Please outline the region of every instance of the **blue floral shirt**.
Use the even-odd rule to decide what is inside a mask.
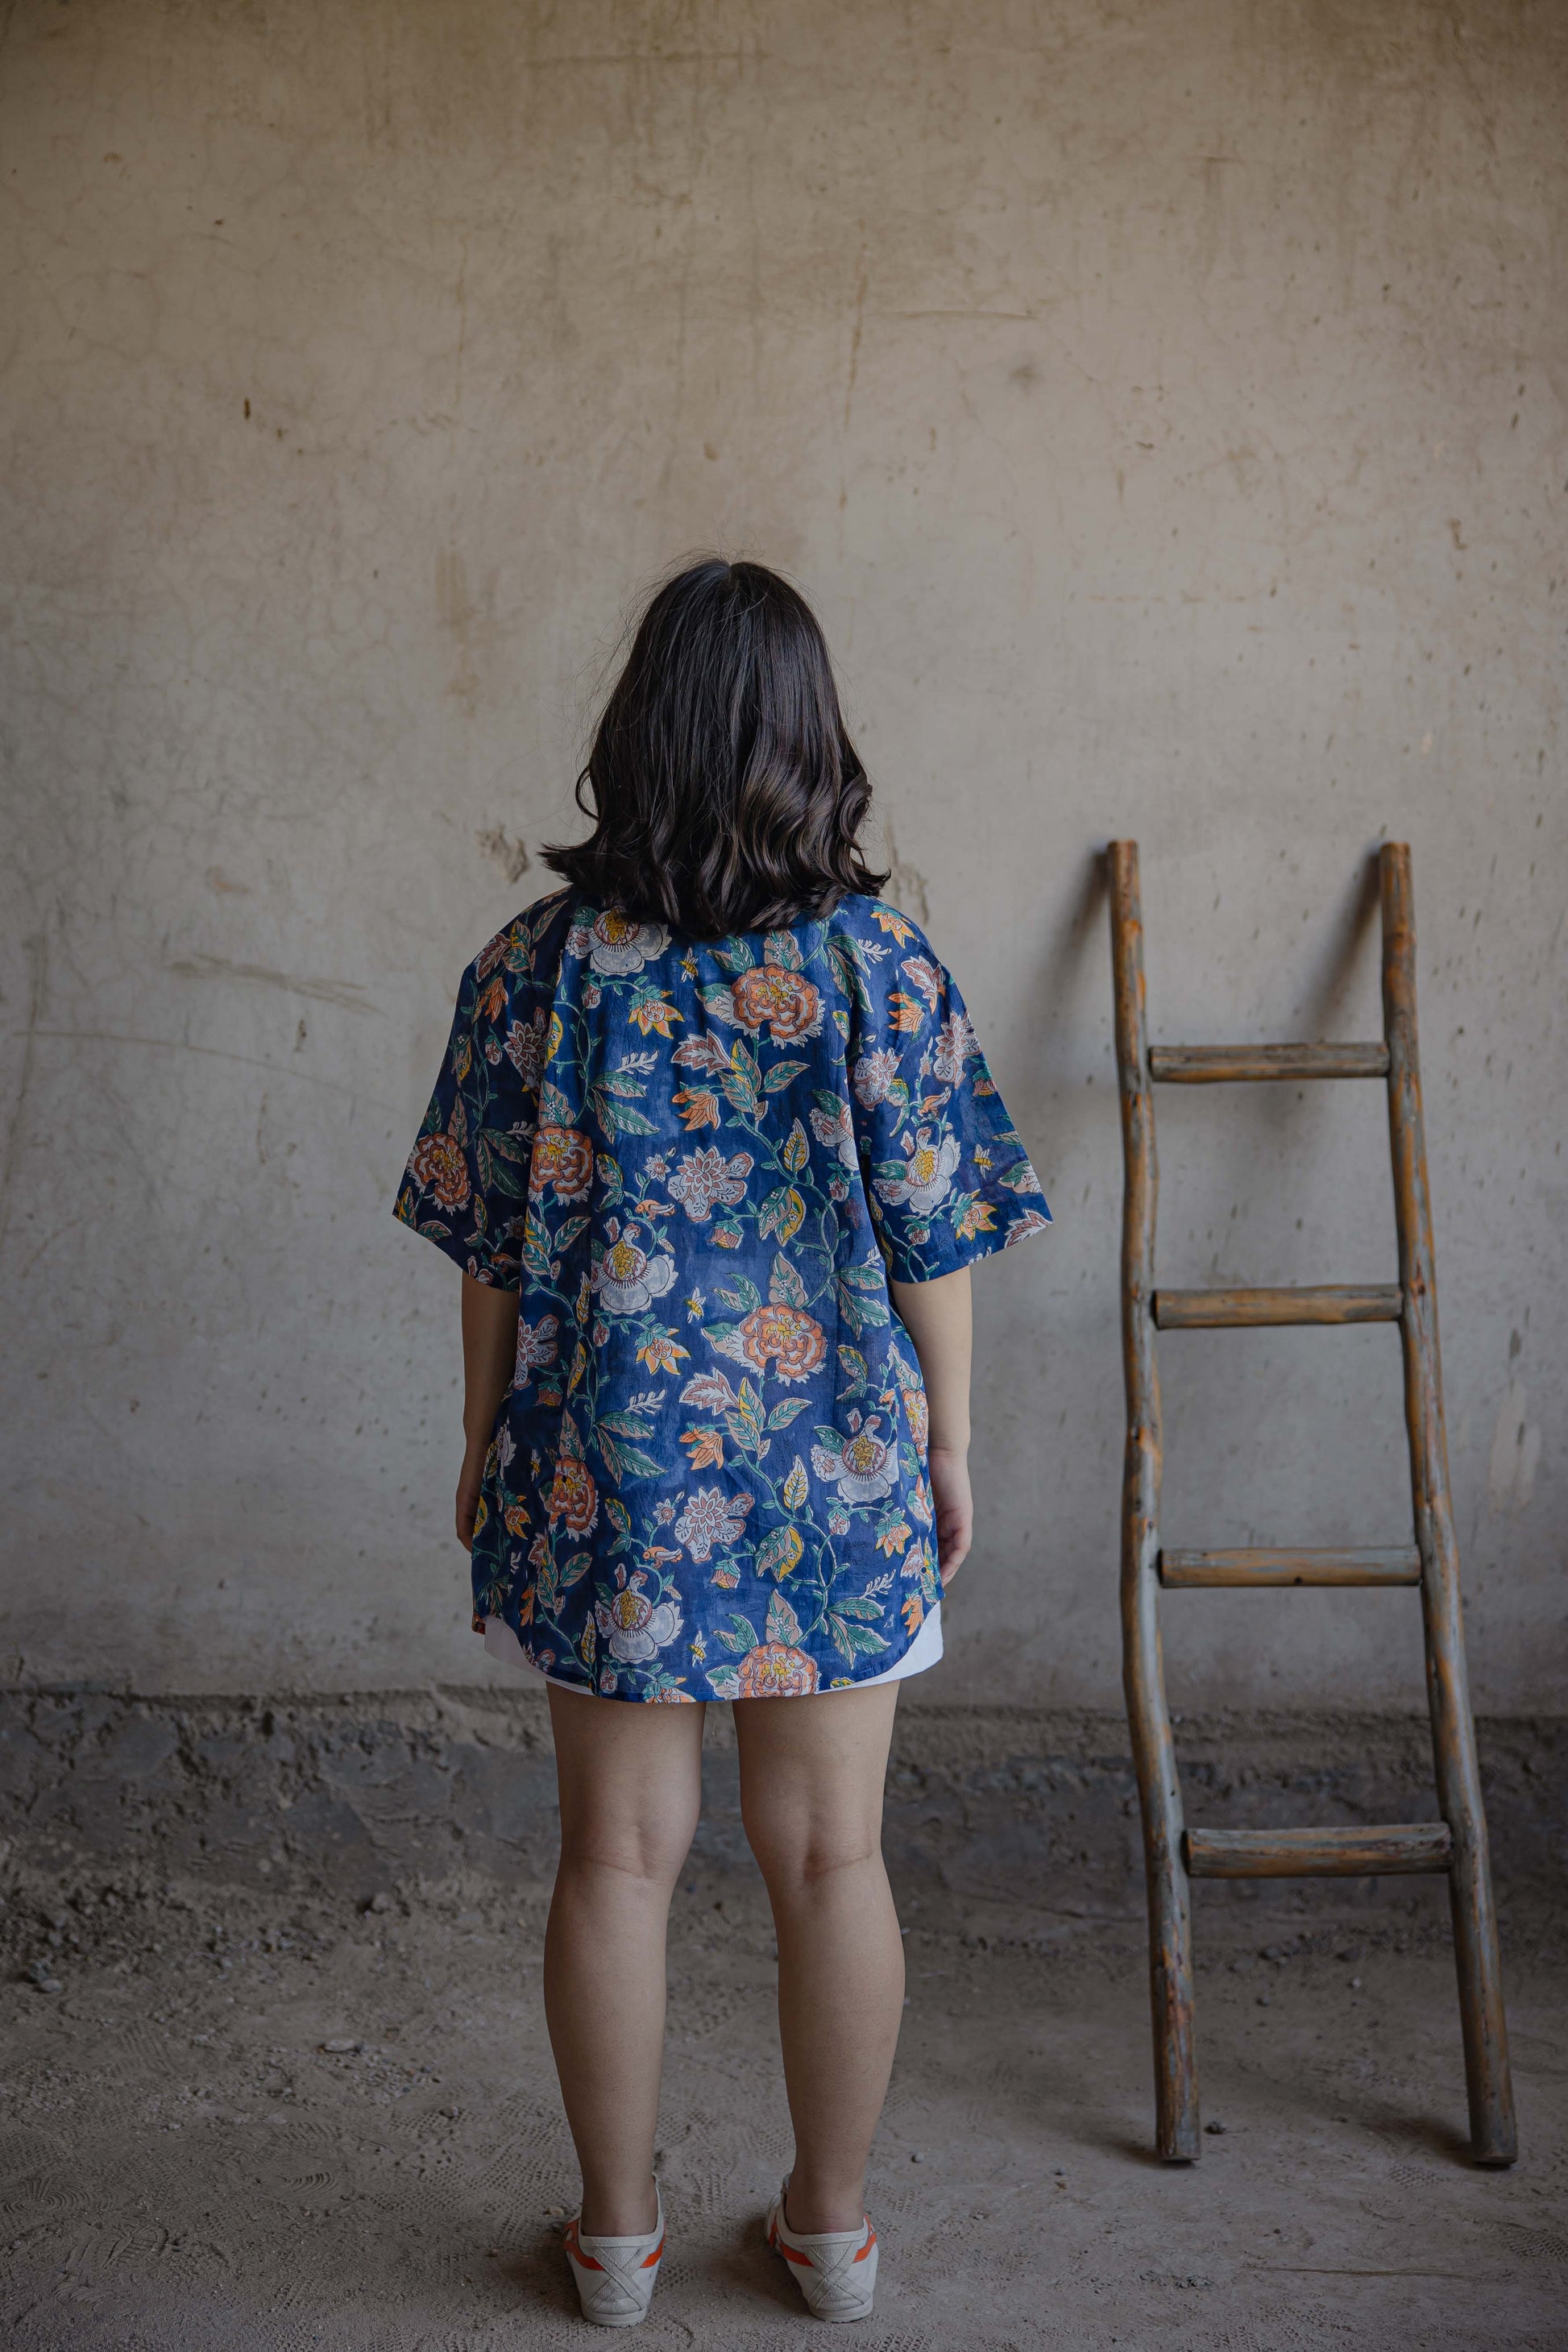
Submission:
[[[915,924],[890,905],[849,896],[824,920],[703,943],[591,905],[568,889],[538,901],[487,946],[464,975],[448,1048],[395,1211],[481,1282],[521,1292],[516,1378],[496,1421],[472,1550],[476,1627],[500,1619],[547,1675],[615,1698],[662,1702],[801,1693],[865,1682],[898,1664],[940,1593],[926,1462],[926,1402],[914,1347],[890,1303],[888,1280],[931,1280],[1022,1238],[1050,1222],[1038,1180],[990,1076],[959,992]]]

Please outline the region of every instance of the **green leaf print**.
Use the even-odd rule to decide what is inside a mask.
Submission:
[[[777,1093],[789,1086],[808,1066],[802,1060],[777,1062],[770,1067],[763,1081],[763,1091],[767,1094]]]
[[[719,1074],[719,1084],[733,1108],[752,1118],[759,1115],[761,1107],[760,1084],[761,1076],[759,1065],[742,1043],[738,1040],[732,1048],[730,1065]]]
[[[774,1591],[770,1599],[764,1638],[768,1643],[777,1643],[791,1646],[798,1646],[802,1639],[802,1630],[795,1610],[781,1591]]]
[[[764,944],[765,960],[775,967],[799,972],[805,969],[805,961],[798,944],[791,932],[783,930],[767,933]]]
[[[759,1576],[773,1575],[781,1580],[792,1573],[798,1565],[804,1551],[804,1541],[797,1529],[792,1525],[784,1525],[772,1531],[758,1546],[755,1557],[755,1570]]]
[[[804,1281],[798,1269],[781,1252],[774,1255],[771,1267],[769,1290],[770,1303],[776,1305],[787,1305],[804,1310],[808,1303]]]
[[[847,1662],[852,1663],[858,1655],[868,1655],[888,1648],[889,1644],[885,1638],[864,1626],[853,1623],[841,1613],[830,1612],[826,1620],[826,1629],[835,1646]]]
[[[726,1416],[729,1428],[736,1443],[748,1448],[755,1448],[760,1444],[764,1428],[760,1394],[749,1380],[742,1380],[737,1407]]]
[[[609,1475],[618,1483],[626,1478],[661,1477],[665,1473],[666,1465],[640,1448],[607,1433],[604,1423],[595,1427],[595,1442]]]

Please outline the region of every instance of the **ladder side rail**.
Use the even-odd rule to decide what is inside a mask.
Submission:
[[[1473,2154],[1479,2164],[1505,2165],[1515,2160],[1517,2145],[1488,1839],[1468,1681],[1456,1536],[1449,1487],[1442,1392],[1433,1234],[1416,1037],[1415,941],[1410,857],[1407,845],[1387,844],[1380,851],[1384,1028],[1389,1050],[1388,1106],[1401,1285],[1405,1400],[1416,1540],[1422,1561],[1422,1605],[1436,1780],[1440,1808],[1453,1837],[1449,1880]]]
[[[1149,1908],[1158,2153],[1167,2162],[1194,2162],[1201,2153],[1194,2040],[1191,1902],[1184,1856],[1183,1803],[1164,1685],[1158,1622],[1160,1501],[1163,1437],[1152,1302],[1157,1178],[1152,1099],[1148,1061],[1137,846],[1132,842],[1113,842],[1108,851],[1119,1094],[1125,1170],[1121,1299],[1127,1423],[1122,1504],[1121,1586],[1124,1690],[1142,1826]]]

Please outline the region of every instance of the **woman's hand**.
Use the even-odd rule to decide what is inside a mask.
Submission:
[[[471,1552],[475,1524],[479,1506],[484,1465],[488,1450],[488,1441],[477,1444],[471,1440],[466,1446],[456,1496],[455,1512],[457,1537],[464,1550]]]
[[[940,1571],[944,1590],[970,1551],[973,1535],[973,1499],[966,1450],[932,1446],[928,1456],[928,1470],[935,1507]]]

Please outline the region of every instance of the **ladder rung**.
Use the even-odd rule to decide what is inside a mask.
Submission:
[[[1187,1830],[1183,1839],[1187,1868],[1192,1876],[1224,1877],[1314,1875],[1375,1875],[1393,1873],[1438,1872],[1448,1868],[1452,1847],[1451,1832],[1445,1822],[1370,1827],[1253,1831]]]
[[[1277,1045],[1156,1046],[1149,1050],[1150,1075],[1156,1081],[1193,1084],[1218,1082],[1385,1077],[1389,1067],[1389,1050],[1384,1041],[1371,1043],[1308,1044]]]
[[[1159,1555],[1159,1581],[1169,1590],[1215,1587],[1324,1587],[1417,1585],[1421,1579],[1420,1553],[1414,1546],[1394,1549],[1353,1550],[1290,1549],[1163,1549]]]
[[[1402,1292],[1398,1286],[1317,1286],[1239,1288],[1214,1290],[1155,1290],[1152,1301],[1154,1321],[1160,1328],[1295,1325],[1335,1325],[1399,1320],[1403,1309]]]

